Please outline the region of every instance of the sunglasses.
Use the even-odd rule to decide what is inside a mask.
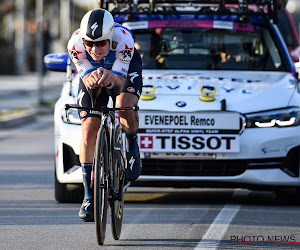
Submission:
[[[97,41],[95,42],[91,41],[83,40],[85,45],[89,47],[93,47],[94,45],[99,48],[104,47],[107,43],[108,45],[108,40]]]

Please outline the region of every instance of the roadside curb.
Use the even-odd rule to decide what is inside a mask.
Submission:
[[[4,129],[16,127],[28,123],[32,122],[36,120],[37,116],[41,115],[50,114],[54,112],[54,107],[39,107],[41,108],[26,110],[26,111],[15,114],[8,115],[5,117],[0,118],[0,129]]]
[[[34,121],[37,115],[38,111],[36,110],[26,110],[28,111],[21,112],[17,114],[8,115],[4,117],[0,118],[0,129],[7,128],[15,127],[23,124],[26,123]]]

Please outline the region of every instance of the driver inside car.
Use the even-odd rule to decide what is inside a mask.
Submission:
[[[229,61],[240,62],[245,62],[249,61],[250,57],[248,53],[245,52],[242,46],[242,44],[225,44],[227,45],[223,47],[225,48],[220,52],[221,63],[225,63]]]

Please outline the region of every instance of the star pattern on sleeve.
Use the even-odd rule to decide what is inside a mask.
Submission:
[[[69,50],[69,51],[71,55],[72,60],[74,58],[78,60],[79,60],[78,55],[82,53],[81,51],[77,51],[75,47],[75,46],[74,44],[71,50]]]
[[[125,49],[119,52],[120,53],[123,55],[123,59],[127,58],[125,57],[130,57],[130,59],[132,55],[131,54],[131,53],[133,49],[134,48],[129,48],[127,44],[125,44]]]

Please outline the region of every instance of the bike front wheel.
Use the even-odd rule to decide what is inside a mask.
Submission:
[[[114,138],[115,138],[113,158],[112,171],[112,186],[114,194],[113,198],[110,202],[111,225],[112,229],[112,234],[114,239],[117,240],[120,238],[122,226],[123,218],[124,201],[123,190],[125,175],[124,171],[125,169],[125,161],[123,153],[123,139],[121,129],[118,125],[115,130],[115,134]]]
[[[103,245],[105,240],[106,229],[107,221],[108,197],[108,166],[109,162],[108,145],[107,130],[102,127],[99,131],[97,137],[97,141],[95,150],[94,165],[94,211],[95,225],[97,241],[99,245]]]

